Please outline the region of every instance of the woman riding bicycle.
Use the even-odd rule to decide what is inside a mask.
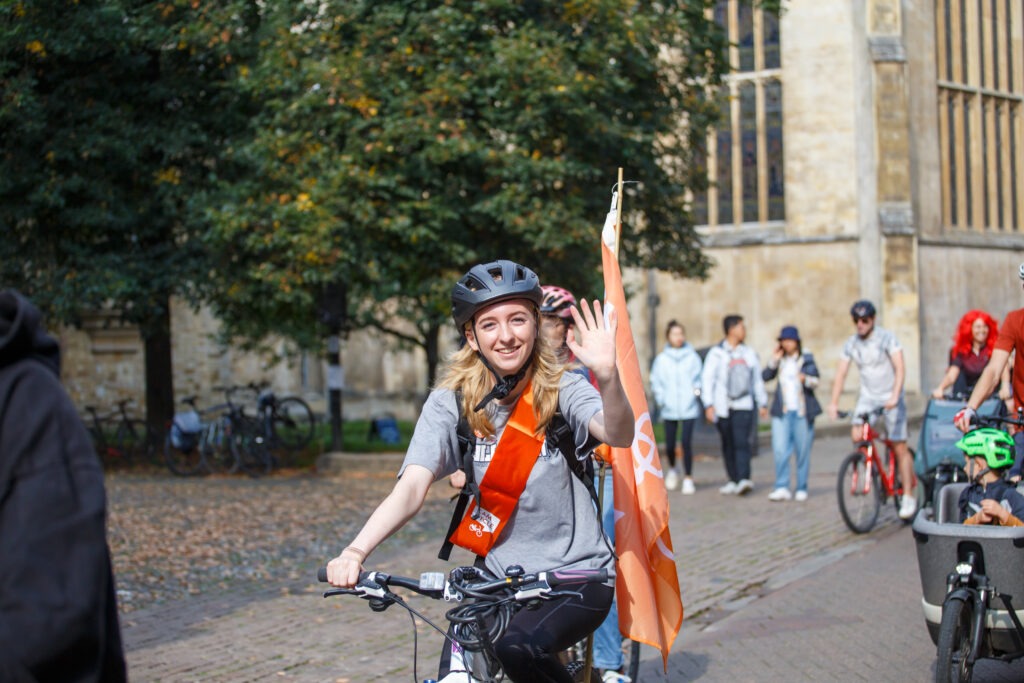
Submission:
[[[509,565],[521,565],[527,573],[551,569],[614,569],[614,560],[585,484],[570,469],[565,457],[545,441],[545,429],[558,410],[570,427],[578,450],[592,437],[616,447],[630,446],[634,431],[632,411],[619,380],[615,357],[616,313],[610,309],[605,322],[599,302],[572,311],[575,325],[566,343],[573,355],[596,375],[600,393],[581,376],[565,372],[547,341],[539,333],[540,280],[529,268],[504,260],[475,266],[458,281],[452,291],[452,317],[466,343],[449,359],[438,386],[430,393],[418,421],[396,484],[354,539],[327,567],[328,581],[339,587],[354,586],[365,557],[418,512],[430,485],[460,468],[459,415],[464,415],[475,435],[472,471],[481,492],[449,540],[474,552],[490,572],[501,577]],[[537,609],[517,611],[495,651],[510,681],[571,681],[556,655],[593,631],[607,615],[613,596],[613,580],[606,584],[581,584],[574,588],[582,597],[565,597],[543,602]]]

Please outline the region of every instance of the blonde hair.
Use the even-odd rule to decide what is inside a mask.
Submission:
[[[462,414],[466,416],[471,429],[482,436],[494,436],[495,430],[485,410],[475,411],[475,407],[493,387],[495,383],[494,375],[484,364],[477,352],[466,343],[449,357],[437,386],[462,394]],[[558,408],[559,386],[565,367],[558,359],[550,344],[543,335],[538,334],[535,339],[527,375],[532,381],[533,404],[538,434],[544,432]]]

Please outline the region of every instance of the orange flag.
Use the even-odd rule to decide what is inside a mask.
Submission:
[[[619,557],[616,586],[620,632],[631,639],[661,649],[666,672],[668,655],[682,623],[683,609],[668,522],[669,512],[661,465],[640,372],[640,367],[628,316],[620,268],[614,251],[617,241],[616,193],[602,234],[602,255],[606,306],[613,305],[618,314],[616,352],[620,378],[634,413],[636,433],[631,448],[612,448],[612,463],[614,494],[616,551]]]

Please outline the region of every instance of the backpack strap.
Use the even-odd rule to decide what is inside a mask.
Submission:
[[[465,483],[458,496],[448,530],[445,535],[443,544],[437,557],[444,561],[448,561],[453,545],[451,539],[464,516],[469,502],[472,498],[479,505],[479,487],[474,478],[473,456],[476,440],[475,436],[470,428],[462,407],[462,393],[459,389],[455,394],[458,410],[459,419],[457,429],[457,436],[460,452],[460,468],[465,474]]]
[[[546,440],[549,448],[555,447],[562,453],[571,472],[583,482],[599,511],[601,510],[600,500],[594,484],[594,473],[593,459],[589,456],[581,460],[577,456],[577,452],[591,453],[601,442],[590,435],[583,447],[578,450],[570,427],[558,407],[546,431]]]

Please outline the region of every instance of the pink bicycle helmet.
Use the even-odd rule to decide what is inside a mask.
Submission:
[[[551,315],[559,317],[571,322],[572,320],[570,309],[576,305],[576,300],[573,294],[566,289],[556,286],[542,286],[543,297],[539,312],[543,315]]]

